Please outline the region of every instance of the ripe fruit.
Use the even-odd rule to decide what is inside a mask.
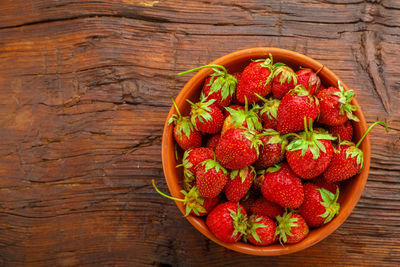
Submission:
[[[272,92],[275,98],[280,99],[281,99],[287,94],[289,90],[293,89],[297,84],[297,76],[293,70],[289,67],[285,65],[282,66],[278,67],[277,67],[274,72],[274,77],[272,81]]]
[[[246,67],[242,73],[236,92],[237,100],[244,105],[246,97],[249,104],[253,104],[259,100],[255,93],[263,97],[267,95],[271,92],[271,82],[274,68],[282,64],[280,62],[279,65],[273,65],[272,55],[270,58],[256,60],[251,63]]]
[[[176,167],[183,167],[184,169],[184,179],[183,186],[185,190],[189,191],[195,184],[195,177],[194,175],[196,172],[198,164],[208,159],[214,159],[214,153],[211,149],[202,147],[198,148],[190,149],[186,151],[185,150],[182,160],[182,164],[177,165]]]
[[[328,166],[332,158],[333,152],[333,147],[330,140],[336,139],[322,129],[313,130],[312,124],[312,120],[309,121],[309,130],[307,130],[307,126],[306,119],[304,119],[305,131],[300,133],[299,135],[296,134],[294,139],[288,144],[286,152],[286,158],[289,165],[296,174],[302,178],[307,179],[313,178],[323,173]]]
[[[215,152],[218,161],[223,166],[230,169],[240,169],[253,163],[257,160],[259,152],[259,146],[261,143],[260,139],[256,136],[254,132],[244,129],[239,128],[237,129],[230,129],[223,135],[221,137]]]
[[[296,72],[297,78],[297,82],[298,86],[300,84],[304,85],[305,89],[305,90],[309,91],[309,94],[312,95],[314,94],[316,90],[318,90],[321,83],[320,78],[311,69],[307,68],[300,70]]]
[[[221,136],[220,134],[216,134],[212,136],[207,140],[207,142],[206,147],[211,149],[215,151],[216,148],[218,144],[219,140]]]
[[[348,119],[344,124],[336,126],[330,126],[329,125],[328,130],[332,135],[333,136],[338,138],[338,140],[343,141],[351,141],[353,136],[353,128],[351,123]]]
[[[153,186],[158,193],[163,196],[169,199],[181,202],[183,202],[185,206],[185,216],[192,215],[203,216],[209,213],[219,202],[219,197],[209,198],[205,198],[201,196],[195,186],[188,192],[181,190],[180,192],[185,196],[184,199],[175,198],[167,195],[163,193],[157,188],[153,178],[152,182]]]
[[[323,188],[321,188],[314,184],[310,183],[306,183],[303,187],[304,187],[304,200],[302,204],[297,211],[300,213],[307,223],[308,227],[318,227],[331,221],[334,216],[338,214],[340,209],[340,205],[337,201],[339,194],[339,188],[335,194]]]
[[[284,216],[277,216],[276,219],[278,223],[275,234],[278,238],[281,244],[286,243],[290,244],[299,242],[305,238],[309,234],[309,229],[303,217],[298,214],[291,212],[285,212]]]
[[[247,226],[247,215],[245,209],[238,203],[227,202],[222,204],[221,204],[214,208],[207,217],[206,223],[211,232],[220,240],[224,242],[230,243],[234,243],[240,240],[243,235],[246,234]]]
[[[196,184],[201,195],[206,198],[212,198],[217,196],[223,189],[227,182],[228,178],[228,172],[215,160],[210,159],[206,160],[199,164],[196,171]]]
[[[276,235],[275,237],[276,226],[274,221],[268,217],[260,215],[252,215],[249,219],[249,225],[246,236],[244,238],[254,245],[264,246],[269,245],[273,243],[277,240]]]
[[[344,141],[338,144],[335,148],[333,156],[331,162],[326,170],[323,174],[324,178],[329,181],[333,182],[345,180],[357,174],[363,167],[363,154],[362,150],[358,148],[361,143],[370,130],[377,124],[381,124],[385,127],[387,132],[390,131],[385,123],[381,121],[377,121],[370,126],[355,146],[354,143],[348,141]]]
[[[295,209],[299,207],[302,204],[304,197],[303,187],[301,181],[289,167],[286,163],[282,163],[280,166],[272,167],[266,170],[268,173],[264,175],[264,179],[261,190],[263,195],[266,199],[278,204],[283,207]]]
[[[254,214],[266,216],[272,219],[274,219],[279,215],[283,215],[285,211],[285,209],[275,203],[272,202],[266,199],[262,196],[255,200],[255,201],[250,209],[251,213]]]
[[[237,83],[237,79],[233,76],[227,72],[226,68],[220,65],[206,65],[199,67],[183,72],[182,72],[177,75],[182,75],[191,72],[199,70],[205,68],[210,68],[214,71],[211,75],[207,77],[204,84],[202,93],[207,100],[215,99],[214,104],[220,108],[227,106],[231,101],[236,89]]]
[[[232,202],[238,202],[246,195],[252,184],[255,177],[255,172],[253,166],[247,166],[243,168],[238,170],[231,170],[230,176],[226,185],[224,189],[225,195],[228,200]]]
[[[252,109],[248,110],[247,100],[244,109],[233,109],[229,107],[224,108],[231,114],[225,119],[221,133],[222,136],[228,130],[234,128],[246,128],[252,131],[258,131],[262,130],[262,126],[257,114],[259,108],[256,104]]]
[[[325,179],[324,179],[323,175],[320,175],[311,182],[321,188],[323,188],[329,191],[334,194],[335,194],[338,189],[339,191],[339,184],[334,182],[330,182]]]
[[[260,113],[261,118],[263,122],[263,128],[277,130],[277,123],[278,125],[277,116],[277,112],[280,102],[279,100],[271,98],[268,100],[259,96],[259,97],[264,103],[264,105],[261,110]]]
[[[184,116],[186,117],[181,116],[180,112],[174,100],[172,100],[176,110],[178,114],[173,114],[169,120],[168,124],[175,123],[174,130],[174,137],[179,146],[184,150],[192,148],[200,147],[202,142],[202,137],[199,131],[196,130],[191,122],[189,116]]]
[[[211,134],[220,132],[222,128],[224,119],[223,115],[221,110],[216,106],[212,104],[216,101],[213,99],[206,102],[202,101],[195,104],[188,100],[187,101],[192,105],[191,114],[191,121],[196,128],[200,131],[206,133],[211,133]]]
[[[288,142],[286,137],[282,136],[277,132],[271,129],[266,129],[261,135],[260,139],[263,145],[261,146],[258,159],[254,164],[258,167],[265,168],[272,166],[282,161],[284,158],[286,146]]]
[[[316,98],[310,95],[308,91],[306,91],[303,85],[297,85],[294,89],[290,90],[288,94],[284,96],[279,105],[278,110],[277,116],[278,120],[277,130],[283,134],[304,130],[304,117],[313,121],[316,119],[319,113],[319,109]]]
[[[320,123],[332,126],[336,126],[345,123],[348,119],[353,120],[358,122],[359,120],[352,112],[360,108],[350,104],[352,100],[354,95],[353,91],[344,91],[344,90],[339,80],[338,85],[339,89],[333,87],[329,87],[328,89],[320,91],[317,95],[319,100],[320,108],[320,115],[318,119]]]

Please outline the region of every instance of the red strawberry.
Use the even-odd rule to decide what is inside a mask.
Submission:
[[[343,141],[351,141],[353,136],[353,128],[351,123],[348,119],[344,124],[336,126],[328,126],[328,130],[332,135],[333,136],[338,138],[338,140]]]
[[[244,238],[254,245],[265,246],[274,243],[277,239],[275,235],[276,229],[276,225],[274,221],[268,217],[260,215],[252,215],[249,219],[249,225],[246,236]]]
[[[263,145],[260,149],[259,157],[255,163],[254,162],[255,166],[265,168],[272,166],[282,161],[284,158],[286,146],[288,142],[286,138],[282,136],[277,132],[271,129],[268,129],[261,133],[266,135],[259,137]]]
[[[241,105],[230,105],[229,108],[235,110],[245,110],[245,107]],[[226,109],[224,109],[223,116],[224,114],[224,119],[226,119],[230,114],[230,112]]]
[[[207,65],[196,68],[178,74],[180,75],[206,68],[210,68],[214,71],[211,75],[207,77],[204,84],[202,93],[204,97],[208,100],[214,99],[215,100],[214,104],[220,108],[227,106],[231,101],[236,89],[237,83],[237,79],[233,76],[228,73],[225,67],[218,65]]]
[[[277,219],[278,225],[276,231],[276,236],[278,237],[281,244],[286,243],[290,244],[297,243],[304,239],[308,235],[309,231],[308,225],[306,223],[304,219],[301,215],[291,212],[285,212],[284,216],[277,216],[276,221]]]
[[[277,68],[274,72],[274,77],[272,81],[272,92],[275,98],[281,99],[287,94],[289,90],[293,89],[297,84],[297,76],[293,70],[289,67],[284,65]]]
[[[339,194],[339,190],[334,194],[327,190],[319,187],[311,183],[307,183],[303,185],[304,189],[304,200],[302,204],[297,211],[298,211],[305,220],[309,227],[318,227],[331,221],[335,215],[339,214],[340,205],[337,201]]]
[[[323,173],[329,165],[333,155],[333,147],[330,140],[334,140],[335,138],[325,131],[321,129],[314,131],[312,125],[311,118],[309,125],[309,130],[307,130],[306,119],[304,119],[305,127],[305,131],[296,136],[288,145],[286,151],[286,158],[289,165],[296,174],[302,178],[309,179],[313,178]]]
[[[202,137],[199,131],[194,128],[188,116],[182,117],[178,108],[174,100],[172,100],[176,110],[178,114],[173,114],[169,120],[169,124],[173,123],[175,124],[174,129],[174,137],[179,146],[184,150],[192,148],[200,147],[202,142]]]
[[[262,125],[259,118],[257,113],[259,108],[256,104],[252,109],[248,110],[247,100],[244,109],[232,109],[228,107],[225,109],[231,114],[225,119],[221,134],[224,135],[227,130],[234,128],[246,128],[252,131],[258,131],[262,130]]]
[[[286,163],[282,163],[280,166],[272,167],[267,170],[269,173],[265,174],[265,175],[261,190],[264,197],[268,200],[278,204],[283,207],[295,209],[299,207],[302,204],[304,197],[303,187],[300,179],[289,167]]]
[[[261,195],[253,204],[253,205],[250,210],[252,214],[267,216],[273,219],[274,219],[279,215],[283,215],[285,211],[285,209],[275,203],[272,202],[267,200],[262,196]]]
[[[239,128],[237,129],[230,129],[223,135],[221,137],[215,152],[218,161],[225,167],[231,169],[240,169],[253,163],[257,160],[259,152],[259,146],[261,143],[260,139],[256,136],[254,132]]]
[[[339,80],[338,85],[339,89],[333,87],[329,87],[328,89],[320,91],[317,95],[319,100],[320,108],[320,115],[318,119],[320,123],[332,126],[342,125],[349,119],[353,120],[358,122],[359,120],[352,112],[360,108],[350,104],[353,98],[354,94],[351,90],[345,92]]]
[[[300,70],[296,72],[297,78],[297,82],[298,86],[300,84],[304,85],[305,89],[309,92],[312,96],[319,87],[321,83],[320,78],[311,69],[307,68]]]
[[[256,199],[253,194],[249,191],[245,197],[240,201],[240,203],[245,209],[247,213],[251,213],[250,210],[254,203],[255,203]]]
[[[314,95],[316,95],[321,91],[326,89],[326,87],[325,86],[321,84],[319,87],[319,88],[316,89],[314,93]]]
[[[208,148],[200,147],[201,148],[196,148],[187,150],[183,155],[182,162],[182,164],[176,166],[179,167],[183,167],[184,169],[184,181],[183,186],[185,190],[190,190],[195,183],[195,178],[194,174],[195,174],[199,163],[200,163],[208,159],[214,159],[214,153],[212,149]]]
[[[241,78],[236,91],[237,99],[240,103],[244,104],[246,97],[249,104],[253,104],[259,100],[255,93],[263,97],[267,95],[271,92],[271,82],[273,73],[274,65],[272,65],[272,56],[269,58],[256,60],[249,64],[244,70],[241,75]]]
[[[234,243],[240,240],[241,237],[246,233],[247,227],[247,215],[245,209],[238,203],[227,202],[222,204],[221,204],[214,208],[207,217],[206,223],[211,232],[220,240],[224,242],[230,243]]]
[[[277,116],[277,112],[280,102],[279,100],[271,98],[268,100],[259,96],[260,99],[264,101],[264,105],[261,110],[260,112],[261,118],[263,122],[263,128],[277,130],[277,123],[278,125]]]
[[[212,136],[207,140],[206,148],[210,148],[215,151],[216,148],[218,144],[219,140],[221,136],[220,134],[216,134]]]
[[[184,199],[175,198],[167,195],[163,193],[157,188],[153,178],[152,182],[153,186],[158,193],[163,196],[169,199],[181,202],[183,202],[185,206],[185,216],[192,215],[203,216],[208,214],[220,201],[218,196],[213,198],[203,198],[199,193],[195,185],[189,192],[181,189],[181,193],[185,196]]]
[[[326,170],[323,174],[325,179],[331,182],[335,182],[345,180],[357,174],[363,167],[363,154],[362,150],[358,148],[361,143],[365,137],[368,133],[375,125],[380,124],[384,125],[387,131],[389,131],[387,125],[381,121],[377,121],[370,126],[355,146],[353,142],[345,141],[341,142],[335,149],[331,162]]]
[[[217,196],[223,189],[227,182],[228,178],[228,173],[219,163],[214,160],[209,159],[200,163],[197,168],[196,175],[196,184],[201,195],[206,198],[212,198]]]
[[[294,89],[290,90],[288,94],[284,96],[279,105],[278,110],[277,116],[278,120],[277,130],[283,134],[304,130],[304,117],[313,121],[316,119],[319,113],[319,108],[316,99],[312,96],[305,90],[303,85],[297,85]]]
[[[216,106],[212,104],[216,101],[213,99],[206,102],[201,101],[195,104],[188,100],[187,101],[192,105],[191,114],[191,120],[194,126],[200,131],[205,133],[209,133],[213,134],[221,131],[223,125],[224,119],[221,110]]]
[[[232,202],[239,202],[246,195],[250,188],[252,184],[255,177],[255,172],[253,166],[247,166],[243,168],[238,170],[232,170],[230,174],[230,178],[227,183],[224,189],[225,195],[228,200]]]
[[[334,194],[335,194],[338,189],[339,191],[339,185],[338,183],[330,182],[325,179],[324,179],[323,175],[320,175],[311,182],[321,188],[323,188],[329,191]]]
[[[237,99],[237,94],[235,91],[235,93],[232,100],[232,104],[237,105],[241,104],[240,103]],[[233,73],[232,76],[234,76],[237,80],[238,84],[239,84],[241,77],[241,73],[237,72],[238,73]]]

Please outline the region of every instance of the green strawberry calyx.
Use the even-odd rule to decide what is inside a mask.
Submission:
[[[259,65],[262,67],[268,68],[270,70],[270,74],[267,79],[264,85],[264,86],[268,84],[272,79],[274,76],[275,69],[285,65],[285,64],[280,62],[273,64],[273,58],[272,54],[269,54],[269,57],[270,58],[253,60],[253,62],[261,62]]]
[[[246,243],[249,235],[250,237],[250,235],[259,243],[261,243],[261,241],[258,234],[257,234],[256,230],[260,228],[263,228],[268,227],[262,223],[258,223],[261,221],[262,217],[257,217],[257,215],[251,215],[249,218],[248,229],[246,230],[246,234],[243,238]]]
[[[220,172],[221,170],[224,174],[228,174],[227,170],[215,160],[211,159],[209,159],[200,163],[201,165],[205,167],[205,171],[206,173],[210,170],[212,169],[216,171],[214,172]]]
[[[277,112],[280,102],[280,100],[272,98],[271,98],[268,100],[255,93],[255,95],[259,98],[265,103],[260,112],[260,115],[263,115],[265,112],[270,120],[275,119],[277,119]]]
[[[254,178],[256,175],[254,167],[250,165],[240,169],[232,170],[230,174],[230,179],[233,180],[239,175],[240,179],[241,177],[241,182],[244,183],[244,182],[249,175],[253,175]]]
[[[266,171],[266,172],[270,173],[273,173],[279,171],[281,168],[281,163],[277,164],[276,164],[272,167],[267,168]]]
[[[354,92],[351,90],[345,91],[340,81],[338,79],[338,85],[339,91],[337,91],[331,94],[335,95],[339,97],[340,109],[339,114],[342,115],[346,113],[347,118],[354,121],[359,122],[359,120],[353,113],[353,111],[357,111],[360,107],[351,104],[352,98],[353,100]]]
[[[324,224],[328,223],[329,222],[338,214],[340,209],[340,205],[337,201],[339,196],[339,188],[337,188],[337,190],[335,194],[329,191],[324,188],[318,188],[320,189],[316,189],[320,192],[321,197],[323,201],[319,203],[325,207],[326,211],[318,217],[326,218],[324,222]]]
[[[284,83],[291,83],[293,80],[293,84],[297,84],[297,76],[293,69],[285,65],[283,65],[278,67],[277,67],[274,72],[274,77],[276,77],[280,74],[281,75],[279,79],[281,85]]]
[[[318,98],[313,95],[310,95],[309,91],[307,90],[303,84],[297,84],[293,89],[289,90],[289,93],[292,93],[297,95],[298,96],[307,96],[309,99],[310,103],[313,103],[315,100],[316,105],[320,105],[319,104]]]
[[[308,118],[304,117],[305,131],[300,133],[298,138],[297,136],[291,141],[287,147],[287,151],[292,151],[301,150],[301,155],[304,156],[308,149],[312,154],[314,159],[318,159],[320,156],[320,151],[326,153],[326,147],[318,140],[336,140],[336,137],[334,137],[329,133],[323,130],[313,131],[313,122],[311,118],[309,120],[309,124],[307,127],[307,119]]]
[[[191,188],[190,184],[194,181],[195,178],[194,175],[189,169],[193,167],[193,165],[189,160],[189,154],[191,153],[192,149],[189,149],[184,152],[182,160],[182,163],[176,166],[177,168],[179,167],[183,167],[184,169],[184,178],[183,185],[185,189],[186,190],[190,190]]]
[[[248,110],[247,98],[245,98],[245,110],[240,109],[236,110],[229,107],[225,107],[225,109],[229,112],[231,117],[231,121],[230,123],[234,128],[238,128],[242,127],[244,122],[248,123],[246,124],[248,129],[253,131],[258,130],[258,131],[262,130],[262,125],[259,118],[258,117],[257,112],[259,108],[256,104],[252,109]]]
[[[297,227],[300,226],[296,223],[298,220],[298,218],[292,217],[293,212],[288,212],[286,209],[286,211],[282,216],[278,215],[276,218],[278,225],[275,232],[275,236],[278,237],[279,241],[282,245],[287,242],[287,236],[293,236],[292,232],[291,231],[293,227]]]
[[[246,139],[248,139],[251,143],[251,148],[253,148],[256,150],[257,156],[258,158],[259,154],[259,147],[263,145],[263,144],[260,138],[260,135],[258,135],[253,131],[248,129],[244,129],[246,130],[241,133]]]
[[[234,211],[230,209],[228,209],[230,213],[230,215],[233,221],[234,230],[232,234],[232,237],[236,237],[238,234],[242,234],[245,235],[248,227],[248,221],[247,216],[243,213],[241,212],[241,208],[239,203],[237,204],[238,206],[237,211]]]
[[[192,105],[191,114],[191,121],[194,126],[197,130],[196,119],[197,119],[202,123],[209,122],[213,120],[213,118],[210,113],[211,112],[210,105],[212,105],[215,101],[215,99],[211,99],[207,101],[205,100],[207,99],[203,99],[203,101],[198,102],[195,104],[189,100],[185,100]]]
[[[185,205],[185,217],[189,215],[192,210],[198,217],[200,213],[205,213],[206,211],[204,207],[203,208],[204,200],[205,200],[200,194],[195,185],[188,193],[184,190],[179,191],[185,196],[183,199],[172,197],[162,192],[157,188],[153,178],[152,183],[152,184],[155,190],[161,195],[169,199],[181,202]]]
[[[288,143],[288,136],[290,135],[282,135],[278,132],[272,129],[265,129],[263,133],[259,134],[259,136],[273,136],[268,140],[267,144],[280,144],[282,152],[283,154],[286,149],[286,147]]]
[[[176,126],[178,137],[182,137],[182,133],[184,133],[188,139],[189,138],[190,138],[191,133],[195,130],[188,116],[182,116],[174,100],[172,99],[173,104],[178,114],[173,114],[170,118],[168,122],[168,124],[172,124],[173,122]]]

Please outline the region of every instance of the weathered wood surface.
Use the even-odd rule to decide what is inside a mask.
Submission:
[[[392,266],[400,264],[400,4],[397,0],[367,1],[355,0],[291,1],[162,1],[136,0],[110,1],[2,0],[0,9],[0,266],[72,266],[76,265],[145,266],[217,266],[228,264],[232,266],[273,265],[359,265]],[[176,73],[211,61],[231,51],[256,46],[276,46],[301,52],[318,60],[333,70],[344,82],[355,90],[357,98],[369,123],[379,119],[389,122],[391,132],[386,135],[381,127],[371,133],[372,149],[372,163],[369,179],[361,200],[348,220],[326,240],[304,251],[291,255],[265,258],[248,256],[229,251],[209,241],[193,228],[179,212],[174,203],[162,198],[153,191],[150,181],[155,177],[162,190],[167,190],[161,166],[160,146],[163,124],[171,103],[189,77],[177,77]]]

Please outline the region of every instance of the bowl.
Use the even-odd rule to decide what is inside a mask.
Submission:
[[[305,249],[319,242],[324,239],[337,229],[347,218],[351,213],[360,198],[366,183],[370,166],[370,145],[369,136],[367,136],[362,143],[360,147],[364,153],[364,167],[358,175],[346,181],[341,183],[341,193],[338,201],[341,206],[340,213],[329,223],[319,228],[311,230],[308,236],[300,242],[295,244],[285,244],[285,246],[278,244],[262,247],[240,242],[231,244],[220,241],[211,233],[205,223],[205,217],[187,216],[187,220],[199,231],[208,238],[222,246],[241,253],[263,256],[267,256],[280,255],[292,253]],[[237,51],[226,55],[217,59],[211,63],[225,66],[230,73],[241,71],[254,59],[265,58],[271,53],[275,62],[283,62],[290,66],[295,68],[301,66],[306,68],[310,68],[316,71],[320,70],[319,75],[322,83],[326,86],[336,86],[339,79],[331,70],[314,59],[293,51],[278,48],[268,47],[256,47]],[[181,168],[174,167],[180,163],[175,157],[175,149],[173,133],[173,125],[168,125],[168,119],[176,112],[173,106],[171,107],[165,123],[162,140],[162,161],[165,178],[172,197],[182,198],[183,196],[179,191],[183,189],[179,183],[183,176],[183,172]],[[213,71],[210,69],[203,69],[194,75],[186,84],[177,97],[175,101],[182,114],[186,115],[190,113],[190,105],[186,102],[186,98],[197,103],[205,78]],[[360,121],[356,123],[352,121],[354,130],[354,140],[359,140],[367,128],[366,121],[360,108],[353,113],[358,117]],[[185,213],[184,205],[180,202],[176,202],[177,206],[184,215]],[[357,100],[353,97],[352,104],[358,106]],[[341,81],[345,91],[350,89]]]

